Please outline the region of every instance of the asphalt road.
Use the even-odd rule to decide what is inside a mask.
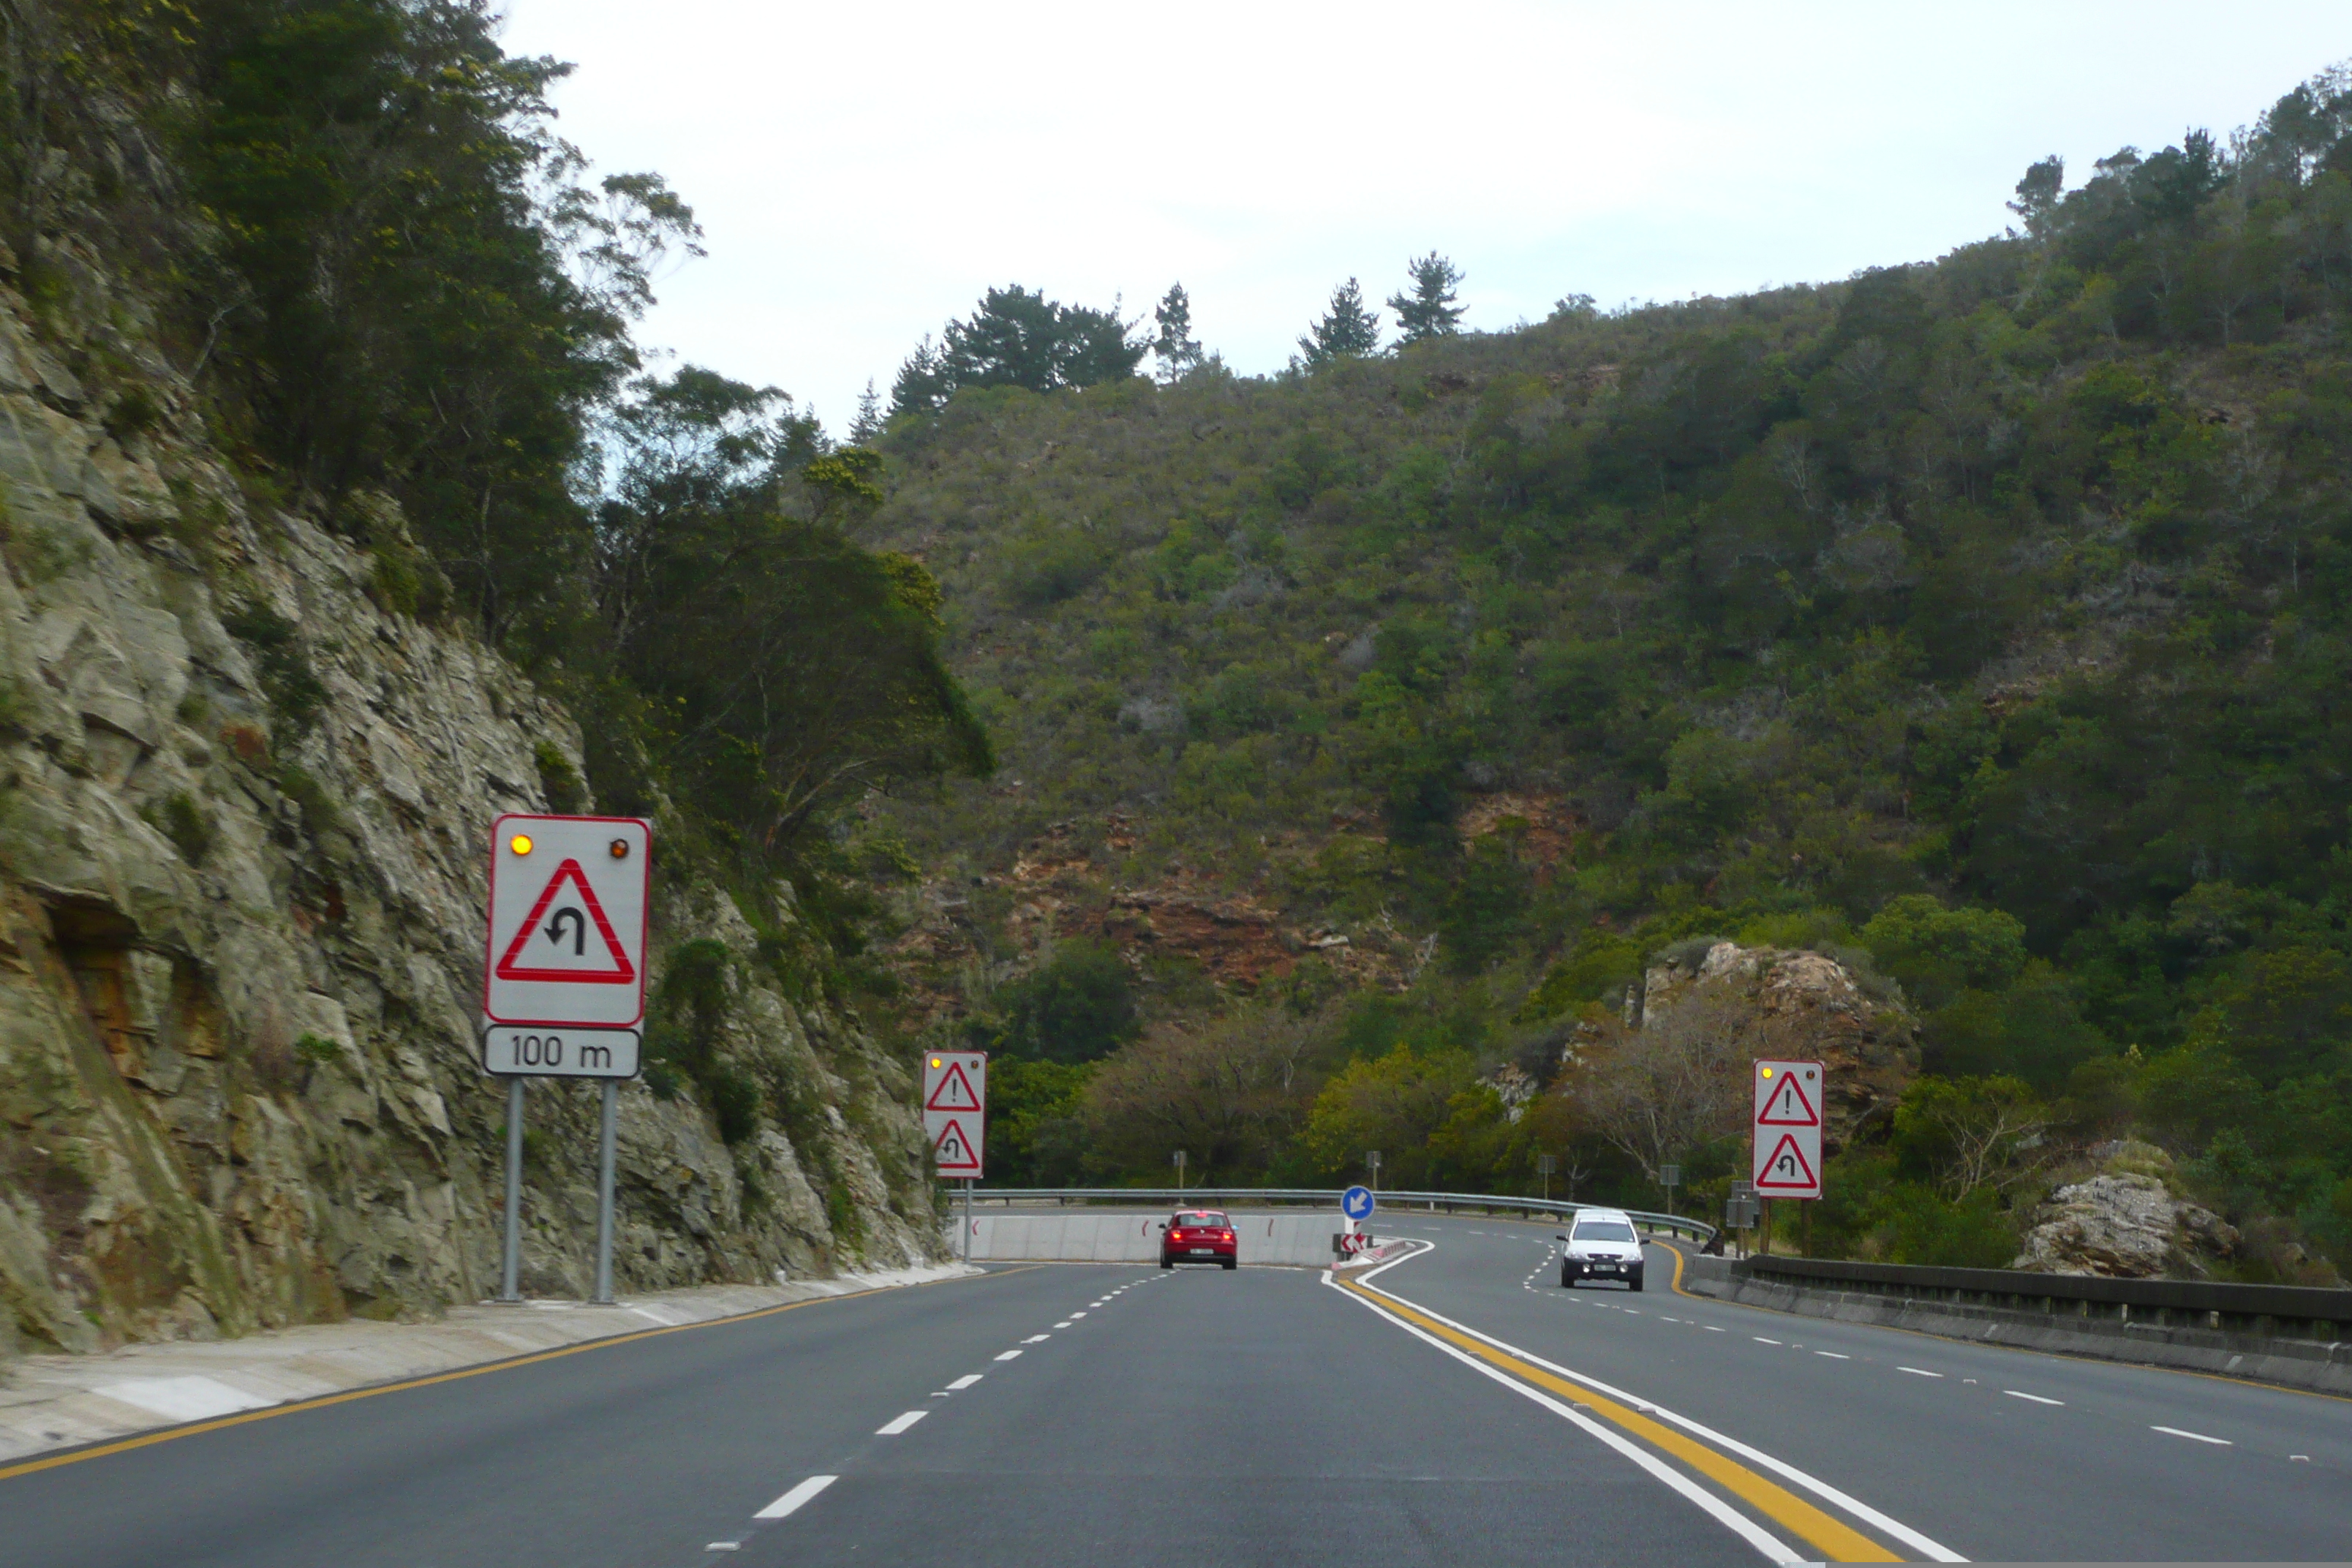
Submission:
[[[1670,1255],[1654,1249],[1648,1292],[1560,1288],[1549,1228],[1402,1216],[1375,1228],[1435,1243],[1352,1291],[1308,1270],[1035,1266],[649,1335],[283,1413],[0,1478],[0,1565],[156,1565],[654,1568],[675,1564],[1755,1563],[1760,1559],[2342,1559],[2352,1542],[2352,1404],[2244,1384],[1800,1320],[1675,1295]]]

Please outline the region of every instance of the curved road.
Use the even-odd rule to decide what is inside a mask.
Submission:
[[[156,1565],[643,1568],[667,1564],[1754,1563],[1761,1560],[2297,1559],[2342,1557],[2352,1536],[2352,1404],[2259,1386],[1791,1318],[1675,1294],[1671,1251],[1653,1248],[1649,1291],[1561,1288],[1549,1227],[1400,1215],[1380,1227],[1431,1245],[1349,1288],[1309,1269],[1179,1270],[1086,1264],[1003,1268],[984,1278],[802,1305],[717,1324],[659,1331],[0,1468],[0,1564]]]

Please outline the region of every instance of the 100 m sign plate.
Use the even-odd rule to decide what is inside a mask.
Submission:
[[[640,1064],[640,1034],[634,1030],[491,1025],[484,1030],[482,1060],[485,1070],[493,1075],[558,1076],[625,1079],[636,1076]]]

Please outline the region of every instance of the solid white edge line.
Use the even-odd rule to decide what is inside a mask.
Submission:
[[[817,1496],[839,1478],[833,1475],[815,1475],[806,1479],[775,1500],[753,1516],[756,1520],[775,1520],[789,1516]]]
[[[1809,1561],[1694,1480],[1615,1431],[1550,1395],[1483,1363],[1360,1296],[1349,1296],[1357,1304],[1478,1373],[1565,1419],[1635,1464],[1693,1503],[1774,1563],[1790,1564]],[[1339,1289],[1327,1275],[1325,1282]]]
[[[1838,1489],[1771,1455],[1643,1398],[1520,1349],[1400,1296],[1393,1300],[1470,1336],[1654,1415],[1744,1458],[1761,1465],[1888,1533],[1936,1562],[1965,1563],[1969,1560]]]
[[[2235,1446],[2232,1440],[2211,1436],[2166,1426],[2152,1426],[2152,1430],[2215,1446]]]
[[[900,1435],[913,1426],[929,1414],[928,1408],[905,1412],[886,1424],[876,1431],[876,1436],[892,1436]]]

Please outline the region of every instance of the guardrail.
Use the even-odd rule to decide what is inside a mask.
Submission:
[[[2352,1289],[2030,1273],[2017,1270],[1925,1267],[1763,1256],[1730,1264],[1731,1276],[1827,1285],[1853,1292],[1981,1308],[2072,1316],[2141,1329],[2184,1329],[2333,1342],[2352,1338]]]
[[[1307,1205],[1337,1208],[1343,1189],[1280,1189],[1250,1187],[1012,1189],[982,1187],[971,1190],[974,1204],[1122,1204],[1163,1206],[1213,1205],[1220,1206]],[[1381,1206],[1451,1213],[1519,1214],[1565,1219],[1581,1209],[1604,1205],[1509,1195],[1400,1191],[1377,1194]],[[1715,1237],[1717,1226],[1687,1216],[1628,1210],[1630,1216],[1645,1229],[1691,1237],[1704,1244]]]

